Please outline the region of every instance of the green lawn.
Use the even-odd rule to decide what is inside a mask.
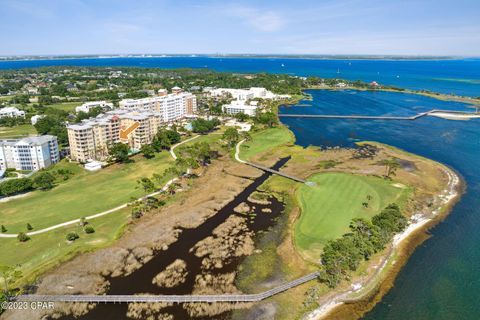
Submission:
[[[322,249],[327,241],[338,238],[348,231],[348,227],[351,219],[358,217],[369,219],[389,204],[400,200],[401,196],[407,194],[407,190],[395,187],[392,182],[376,177],[355,175],[343,173],[322,173],[310,177],[308,181],[315,181],[317,185],[313,187],[305,185],[300,186],[297,192],[297,197],[302,210],[301,215],[295,226],[295,244],[306,257],[318,261]],[[363,207],[362,202],[369,202],[368,208]],[[371,201],[366,200],[368,195],[372,197]]]
[[[31,135],[36,135],[37,133],[35,127],[29,124],[22,124],[24,125],[20,125],[12,127],[0,127],[0,138],[10,138],[23,137]]]
[[[152,159],[145,159],[141,155],[134,157],[135,163],[113,165],[100,171],[91,173],[79,168],[73,168],[79,172],[67,181],[60,184],[50,191],[35,191],[24,197],[0,204],[0,224],[5,225],[9,233],[15,233],[26,230],[26,224],[30,223],[35,229],[40,229],[77,218],[94,214],[113,208],[129,201],[133,197],[138,197],[143,194],[141,190],[136,188],[136,180],[141,176],[151,177],[153,173],[162,173],[173,161],[169,153],[164,151]],[[61,163],[62,166],[74,166],[76,165]]]
[[[279,127],[269,128],[252,134],[252,140],[248,142],[242,144],[240,150],[240,157],[243,159],[248,160],[257,154],[265,152],[276,148],[282,145],[286,144],[293,143],[295,139],[292,132],[287,128],[283,126],[277,126]]]
[[[182,149],[188,146],[192,146],[193,144],[203,142],[207,142],[210,146],[214,150],[218,148],[220,143],[221,137],[222,139],[223,130],[218,130],[205,135],[200,135],[200,136],[196,138],[177,147],[174,151],[177,153],[181,152]],[[185,138],[187,139],[191,138],[190,136],[189,138]]]
[[[89,224],[95,229],[95,233],[91,234],[85,234],[80,226],[76,225],[58,229],[42,234],[34,236],[28,241],[24,243],[19,242],[16,238],[0,238],[0,266],[9,266],[14,267],[20,265],[18,269],[22,272],[21,283],[29,282],[33,281],[38,274],[62,261],[66,260],[79,252],[83,252],[106,246],[118,237],[127,221],[130,214],[128,208],[90,221]],[[81,237],[72,243],[67,242],[65,237],[68,232],[76,232]]]
[[[82,105],[82,102],[64,102],[60,103],[57,103],[49,105],[46,106],[49,107],[62,110],[69,112],[73,112],[75,111],[75,107]]]

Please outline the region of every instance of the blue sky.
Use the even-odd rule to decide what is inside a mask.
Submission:
[[[160,0],[154,1],[130,0],[0,0],[0,55],[120,53],[263,53],[306,54],[392,54],[480,56],[480,0],[329,0],[261,1]]]

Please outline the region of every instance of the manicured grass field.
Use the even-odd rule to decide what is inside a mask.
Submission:
[[[20,125],[12,127],[0,127],[0,138],[10,138],[23,137],[31,135],[36,135],[37,133],[35,127],[29,124],[22,124],[24,125]]]
[[[348,225],[352,219],[358,217],[369,219],[389,204],[398,201],[402,195],[407,193],[407,189],[403,189],[393,186],[391,181],[385,180],[377,177],[356,175],[341,173],[323,173],[312,176],[307,180],[316,182],[316,186],[301,185],[296,194],[302,210],[301,215],[295,226],[295,244],[306,257],[316,261],[320,258],[321,250],[328,240],[332,240],[338,238],[349,231]],[[368,208],[363,207],[362,202],[368,202]],[[370,194],[371,200],[367,199]]]
[[[279,127],[269,128],[252,134],[252,140],[244,143],[241,147],[240,158],[247,160],[260,153],[268,151],[276,148],[282,145],[294,142],[294,137],[291,131],[287,128],[283,126],[277,126]]]
[[[74,219],[98,213],[113,208],[129,201],[133,197],[143,196],[143,191],[137,188],[137,179],[144,176],[151,177],[153,173],[161,174],[173,161],[169,153],[164,151],[152,159],[146,159],[139,155],[134,158],[135,162],[127,164],[117,164],[93,173],[86,171],[74,164],[63,163],[59,165],[69,167],[78,172],[67,181],[60,184],[50,191],[35,191],[24,197],[0,204],[0,224],[5,225],[9,233],[17,233],[21,231],[26,231],[26,224],[30,223],[36,230]]]
[[[32,236],[31,240],[23,243],[19,242],[16,238],[0,238],[0,266],[18,267],[22,274],[19,285],[33,281],[38,274],[62,261],[66,260],[79,252],[83,252],[106,246],[116,239],[123,229],[130,215],[129,209],[124,209],[117,212],[96,219],[89,222],[89,225],[95,229],[95,233],[91,234],[85,234],[82,228],[77,225],[57,229],[43,234]],[[81,237],[72,243],[67,242],[65,237],[68,232],[75,232]]]
[[[75,107],[82,105],[82,102],[64,102],[60,103],[57,103],[49,105],[46,106],[49,107],[62,110],[69,112],[73,112],[75,109]]]

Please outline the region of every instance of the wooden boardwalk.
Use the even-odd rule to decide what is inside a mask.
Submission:
[[[244,161],[244,163],[255,168],[268,172],[299,182],[303,183],[307,183],[307,181],[303,179],[284,173],[280,171],[269,168],[261,165],[246,161]]]
[[[287,174],[280,171],[276,170],[257,164],[247,161],[241,159],[239,155],[240,153],[240,147],[245,140],[245,139],[237,143],[235,153],[235,159],[239,162],[267,172],[281,176],[299,182],[309,184],[307,183],[310,183],[303,179]]]
[[[474,112],[470,112],[451,110],[446,110],[435,109],[425,112],[419,113],[413,116],[379,116],[357,115],[331,115],[309,114],[279,114],[279,117],[288,118],[288,117],[301,118],[316,118],[339,119],[354,119],[377,120],[404,120],[411,121],[416,120],[422,117],[428,116],[435,113],[465,114],[470,115],[477,115],[478,113]]]
[[[196,303],[237,302],[258,302],[317,278],[321,274],[318,272],[314,272],[292,281],[286,283],[264,292],[256,294],[244,294],[204,295],[20,295],[14,298],[15,301],[30,302],[71,302],[94,303],[154,303],[158,302],[169,303],[183,303],[192,302]]]

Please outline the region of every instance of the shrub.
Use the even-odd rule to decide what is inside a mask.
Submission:
[[[91,234],[95,232],[94,228],[91,226],[87,225],[86,227],[85,225],[84,232],[87,234]]]
[[[66,235],[66,239],[69,241],[74,241],[79,238],[79,235],[78,234],[74,232],[71,232]]]
[[[25,242],[29,240],[30,238],[26,233],[22,232],[21,232],[17,235],[17,239],[21,242]]]

